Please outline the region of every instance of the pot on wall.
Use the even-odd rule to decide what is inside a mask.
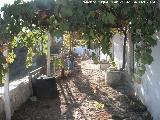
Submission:
[[[117,70],[109,70],[111,71],[107,71],[106,75],[107,73],[107,78],[106,83],[109,85],[117,85],[121,84],[122,80],[122,76],[123,76],[121,71]]]
[[[35,96],[39,98],[57,98],[59,95],[59,91],[58,93],[57,87],[56,78],[52,77],[40,77],[34,80],[32,80],[33,94]]]

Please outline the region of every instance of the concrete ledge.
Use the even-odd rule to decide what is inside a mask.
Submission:
[[[109,67],[111,65],[107,64],[100,64],[100,69],[104,71],[106,71]]]
[[[122,76],[122,71],[115,70],[113,71],[107,71],[107,84],[110,85],[117,85],[122,84],[122,79],[123,81]]]
[[[134,87],[132,83],[131,79],[127,72],[128,71],[122,71],[116,70],[114,71],[108,71],[106,74],[106,83],[111,86],[117,86],[117,88],[120,87],[124,89],[124,92],[125,90],[127,94],[129,94],[133,95],[134,93]]]
[[[13,115],[13,112],[19,108],[31,95],[31,90],[30,88],[29,81],[28,77],[24,77],[26,78],[22,78],[22,79],[11,82],[9,87],[10,89],[9,88],[10,93],[11,109]],[[4,110],[4,100],[3,95],[4,89],[3,86],[0,90],[0,94],[2,95],[0,99],[0,120],[5,117]]]

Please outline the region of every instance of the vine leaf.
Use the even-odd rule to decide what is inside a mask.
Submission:
[[[155,39],[151,36],[147,36],[145,40],[152,46],[158,45],[157,44],[157,40]]]
[[[143,64],[151,64],[153,61],[153,57],[150,55],[152,54],[146,53],[142,56],[141,62],[142,61]]]
[[[73,15],[72,9],[69,7],[62,7],[61,12],[61,13],[64,17],[68,17]]]
[[[67,31],[69,28],[69,23],[65,23],[67,22],[61,24],[61,26],[63,31]]]
[[[102,21],[106,24],[114,24],[115,22],[115,16],[111,13],[108,12],[107,14],[103,13],[102,16]]]
[[[90,35],[93,39],[95,37],[92,29],[90,32]]]
[[[108,19],[106,14],[104,12],[102,15],[102,21],[107,24],[108,23]]]
[[[115,16],[111,13],[107,13],[108,21],[109,23],[114,24],[115,22]]]
[[[54,33],[54,35],[58,38],[60,38],[62,36],[62,32],[60,30],[56,30]]]

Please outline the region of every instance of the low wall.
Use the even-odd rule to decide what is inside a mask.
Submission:
[[[22,79],[11,82],[9,88],[10,88],[9,92],[10,90],[10,95],[11,107],[12,115],[14,111],[18,109],[17,108],[21,106],[31,95],[31,91],[29,83],[29,81],[28,77],[24,77],[26,78],[22,78]],[[3,120],[5,116],[4,111],[4,104],[3,95],[2,95],[0,99],[0,120]],[[3,94],[4,88],[2,86],[0,93],[1,94]]]
[[[127,94],[133,95],[134,94],[134,90],[133,83],[131,81],[130,76],[129,76],[127,71],[122,71],[116,70],[118,71],[114,70],[116,71],[107,71],[106,74],[106,83],[109,85],[114,86],[118,86],[116,87],[120,86],[118,87],[122,86],[124,90]]]
[[[160,88],[160,66],[159,68],[160,62],[160,32],[155,34],[158,39],[157,44],[156,46],[152,48],[152,56],[154,60],[150,65],[146,65],[146,71],[144,75],[142,76],[142,80],[141,84],[137,84],[136,86],[137,94],[145,105],[146,105],[148,109],[151,113],[153,117],[153,120],[160,120]]]
[[[5,116],[4,107],[4,101],[1,97],[0,100],[0,120],[5,120]]]

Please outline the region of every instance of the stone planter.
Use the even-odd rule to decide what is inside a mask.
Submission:
[[[107,76],[106,83],[108,85],[112,86],[116,88],[120,88],[122,90],[123,88],[123,92],[127,93],[128,94],[132,95],[134,94],[134,90],[132,82],[129,77],[127,73],[127,71],[122,71],[114,70],[110,70],[112,71],[107,71],[106,76]]]
[[[106,83],[109,85],[120,85],[122,81],[122,76],[123,76],[121,71],[115,70],[110,70],[112,71],[107,71],[107,78]]]

